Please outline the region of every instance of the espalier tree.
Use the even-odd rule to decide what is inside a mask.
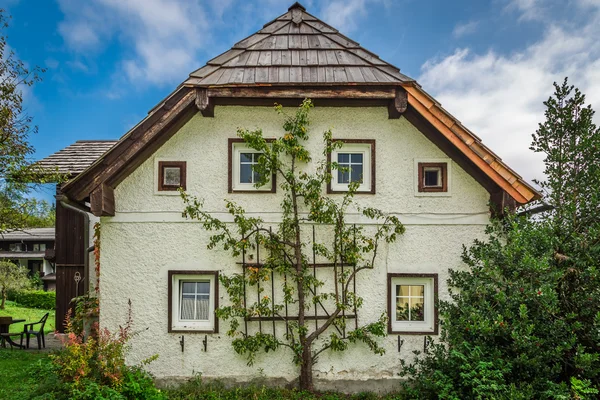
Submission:
[[[348,331],[346,335],[340,335],[337,329],[345,330],[348,325],[346,314],[361,307],[362,299],[351,290],[357,274],[373,270],[381,243],[392,243],[405,229],[397,218],[374,208],[360,207],[352,200],[360,182],[352,182],[347,193],[335,199],[324,195],[324,187],[331,179],[331,172],[340,169],[338,163],[325,161],[332,150],[341,147],[343,143],[332,141],[331,130],[323,133],[323,160],[313,160],[305,145],[308,139],[310,100],[305,100],[293,116],[285,116],[283,136],[269,142],[265,139],[261,130],[239,129],[237,133],[250,147],[262,154],[253,168],[260,178],[255,187],[264,186],[274,174],[283,193],[281,223],[267,225],[260,217],[247,217],[243,208],[230,201],[226,201],[226,208],[233,217],[234,223],[226,223],[203,211],[201,200],[182,192],[185,205],[184,216],[200,221],[206,230],[212,232],[207,248],[221,247],[238,260],[241,254],[260,246],[267,255],[258,268],[249,268],[247,273],[237,273],[220,279],[230,299],[230,305],[220,307],[216,312],[218,317],[229,321],[230,328],[227,334],[234,338],[233,345],[236,352],[247,357],[248,364],[252,365],[258,352],[269,352],[284,347],[290,349],[295,364],[299,366],[299,384],[302,389],[313,389],[313,367],[322,351],[346,351],[350,343],[363,342],[376,354],[384,354],[384,349],[377,344],[376,337],[385,336],[387,319],[384,314],[375,322]],[[244,287],[252,287],[261,293],[260,283],[268,280],[273,272],[288,278],[282,282],[284,299],[277,305],[267,294],[254,302],[244,302]],[[313,255],[337,265],[354,266],[337,274],[337,283],[331,291],[324,290],[325,283],[311,273],[310,260]],[[242,329],[244,321],[253,316],[270,317],[286,322],[287,332],[284,336],[259,332],[251,334]],[[318,328],[307,318],[316,304],[327,309],[328,318],[320,322]],[[345,222],[348,211],[357,211],[373,223],[368,226],[358,226]],[[329,242],[315,242],[307,239],[313,226],[326,232]],[[282,310],[292,304],[297,311],[297,318],[287,320]],[[277,113],[283,114],[281,106],[276,106]]]
[[[464,252],[463,258],[469,269],[451,271],[449,282],[452,301],[440,304],[440,313],[443,319],[441,338],[443,342],[432,347],[429,355],[422,356],[414,363],[404,365],[402,373],[411,378],[406,390],[413,392],[411,398],[584,399],[599,398],[600,380],[600,131],[593,122],[594,110],[585,104],[585,97],[565,80],[562,85],[555,84],[555,94],[546,101],[545,120],[534,135],[531,150],[545,154],[545,182],[539,182],[544,191],[543,202],[553,208],[533,218],[510,216],[501,221],[496,221],[489,227],[487,241],[478,241]]]

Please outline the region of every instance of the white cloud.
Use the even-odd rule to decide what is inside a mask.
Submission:
[[[545,13],[544,5],[542,0],[510,0],[505,10],[517,10],[521,14],[520,19],[525,21],[532,20],[540,20],[544,17]]]
[[[452,33],[455,38],[461,38],[461,37],[475,33],[479,25],[479,21],[469,21],[471,22],[464,23],[460,23],[455,26]]]
[[[184,0],[93,0],[83,3],[73,0],[58,0],[66,19],[59,24],[59,31],[68,47],[81,55],[89,57],[107,48],[114,38],[121,43],[124,50],[121,64],[122,72],[129,80],[148,82],[159,85],[171,84],[184,80],[188,73],[199,66],[198,52],[210,39],[211,22],[207,15],[207,7],[195,2]],[[220,14],[230,5],[230,1],[226,0],[216,9]]]
[[[359,19],[364,18],[367,14],[367,3],[371,2],[368,0],[335,0],[325,6],[321,11],[321,15],[323,20],[337,29],[344,33],[349,33],[355,30],[358,26]]]
[[[600,43],[596,38],[600,36],[600,11],[596,8],[590,13],[589,9],[579,11],[589,13],[584,25],[572,29],[548,22],[543,37],[538,41],[518,52],[506,55],[491,51],[478,55],[467,49],[459,49],[445,58],[429,61],[423,65],[419,82],[467,127],[480,136],[487,145],[527,179],[542,178],[542,156],[528,150],[532,135],[544,118],[544,107],[542,103],[553,93],[552,81],[561,82],[566,75],[571,82],[587,94],[587,102],[600,108]],[[588,3],[592,0],[580,0]]]

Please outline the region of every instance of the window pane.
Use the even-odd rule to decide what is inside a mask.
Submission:
[[[39,247],[40,251],[45,251],[46,249],[46,244],[40,244]]]
[[[338,153],[338,163],[348,163],[349,161],[350,154],[344,153]]]
[[[352,165],[351,174],[351,181],[354,182],[362,182],[363,180],[363,166],[361,165]]]
[[[209,320],[209,296],[208,295],[201,295],[197,297],[196,304],[196,312],[195,319],[198,320]]]
[[[196,283],[194,282],[182,282],[182,293],[187,294],[195,294],[195,287]]]
[[[357,163],[362,164],[363,162],[363,154],[352,154],[351,157],[351,162],[353,163]]]
[[[253,183],[255,183],[259,181],[260,179],[260,174],[258,172],[254,171],[253,172]]]
[[[396,300],[396,321],[410,321],[409,316],[409,298],[403,297],[398,297]]]
[[[240,183],[253,183],[252,179],[253,177],[252,164],[241,164],[240,167]]]
[[[409,286],[405,285],[397,285],[396,288],[396,296],[409,296]]]
[[[241,153],[240,156],[240,161],[243,162],[252,162],[253,160],[253,153]]]
[[[439,168],[432,168],[428,169],[424,169],[424,185],[427,186],[441,186],[441,172]]]
[[[197,282],[197,293],[205,295],[208,295],[210,292],[210,282]]]
[[[413,321],[424,321],[424,303],[422,298],[418,298],[412,297],[410,300],[411,307],[410,314],[410,320]]]
[[[183,295],[181,299],[180,316],[180,320],[194,320],[194,311],[195,295]]]
[[[423,297],[424,295],[424,287],[423,285],[419,285],[417,286],[412,286],[410,287],[411,291],[410,295],[413,296],[418,296]]]
[[[174,186],[180,185],[180,174],[181,176],[180,168],[176,167],[164,167],[163,172],[163,185]]]
[[[350,183],[349,180],[349,176],[350,176],[348,171],[342,171],[338,169],[338,183],[342,183],[340,184],[346,183]]]

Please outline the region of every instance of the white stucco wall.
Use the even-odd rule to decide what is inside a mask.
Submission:
[[[260,376],[292,380],[298,376],[287,351],[280,350],[280,354],[261,356],[253,367],[246,366],[246,360],[234,353],[226,333],[229,324],[221,320],[219,334],[208,334],[208,351],[204,353],[202,344],[205,334],[185,334],[185,352],[179,345],[180,334],[167,332],[167,276],[169,270],[219,270],[222,275],[240,271],[228,252],[206,249],[207,235],[198,224],[181,219],[182,201],[178,196],[155,195],[155,159],[187,161],[187,191],[205,199],[205,210],[224,212],[224,198],[233,199],[249,211],[258,213],[270,221],[277,221],[281,194],[227,194],[227,139],[235,137],[237,127],[261,127],[266,137],[281,135],[282,118],[268,107],[215,107],[215,118],[203,118],[199,113],[172,138],[115,189],[116,216],[102,218],[101,285],[101,325],[113,329],[126,320],[127,302],[131,298],[135,325],[140,332],[134,339],[130,361],[135,363],[156,353],[160,358],[148,367],[157,377],[181,377],[200,372],[203,376],[247,380]],[[406,233],[395,243],[382,249],[375,270],[366,272],[358,281],[357,293],[365,299],[359,314],[360,324],[376,320],[387,308],[387,273],[438,273],[440,299],[447,298],[446,280],[449,268],[460,268],[462,246],[481,236],[488,219],[488,193],[456,164],[451,162],[451,196],[415,196],[415,159],[445,159],[445,155],[405,119],[389,120],[385,107],[375,108],[316,108],[311,111],[311,140],[309,146],[316,159],[321,153],[321,133],[332,127],[335,138],[376,139],[377,194],[357,194],[357,202],[396,213],[406,225]],[[413,349],[423,349],[423,336],[402,336],[405,342],[399,354],[397,350],[397,335],[390,335],[380,341],[387,351],[383,357],[374,355],[363,345],[354,345],[349,351],[338,354],[324,353],[315,367],[315,377],[327,380],[397,378],[401,358],[411,357]],[[227,294],[220,290],[219,304],[227,304]]]

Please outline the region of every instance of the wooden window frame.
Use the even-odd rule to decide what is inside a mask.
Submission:
[[[376,194],[376,143],[375,139],[332,139],[331,142],[342,142],[346,144],[370,145],[370,151],[369,155],[370,161],[370,186],[365,190],[357,190],[356,194]],[[342,194],[347,192],[347,190],[336,190],[332,187],[333,175],[332,176],[332,181],[328,182],[327,187],[327,194]],[[332,152],[328,152],[327,157],[327,162],[330,167],[332,160]],[[336,153],[344,149],[343,147],[334,151]],[[329,166],[328,172],[331,174],[331,169]]]
[[[276,174],[273,174],[271,178],[271,186],[269,189],[268,184],[264,186],[264,190],[263,188],[243,189],[245,190],[234,189],[235,185],[233,181],[234,171],[235,166],[234,165],[235,157],[233,149],[235,144],[241,144],[248,145],[243,139],[239,138],[228,138],[228,193],[276,193]],[[248,146],[249,152],[258,152],[253,149]],[[275,139],[264,139],[268,142],[273,142]]]
[[[387,301],[388,323],[388,334],[414,335],[438,335],[439,320],[438,311],[438,274],[414,273],[388,273],[387,278]],[[392,289],[392,285],[395,278],[421,278],[432,279],[433,293],[433,330],[418,331],[418,330],[411,331],[399,330],[395,330],[392,320],[393,313],[392,312],[392,296],[394,292]]]
[[[168,333],[219,333],[219,321],[215,312],[219,305],[219,271],[208,271],[194,270],[190,271],[184,270],[168,270]],[[214,320],[213,329],[180,329],[176,327],[173,327],[173,322],[174,318],[173,313],[173,281],[174,275],[186,275],[213,276],[214,282],[214,289],[212,294],[214,306],[213,315]]]
[[[445,162],[418,162],[418,191],[422,193],[433,193],[448,192],[448,164]],[[442,185],[438,187],[426,187],[424,184],[424,172],[425,168],[440,168],[441,170],[442,178],[441,176]]]
[[[187,175],[186,168],[186,161],[158,161],[158,192],[167,191],[176,191],[180,188],[186,191],[186,179]],[[180,185],[164,185],[164,168],[180,168]]]

